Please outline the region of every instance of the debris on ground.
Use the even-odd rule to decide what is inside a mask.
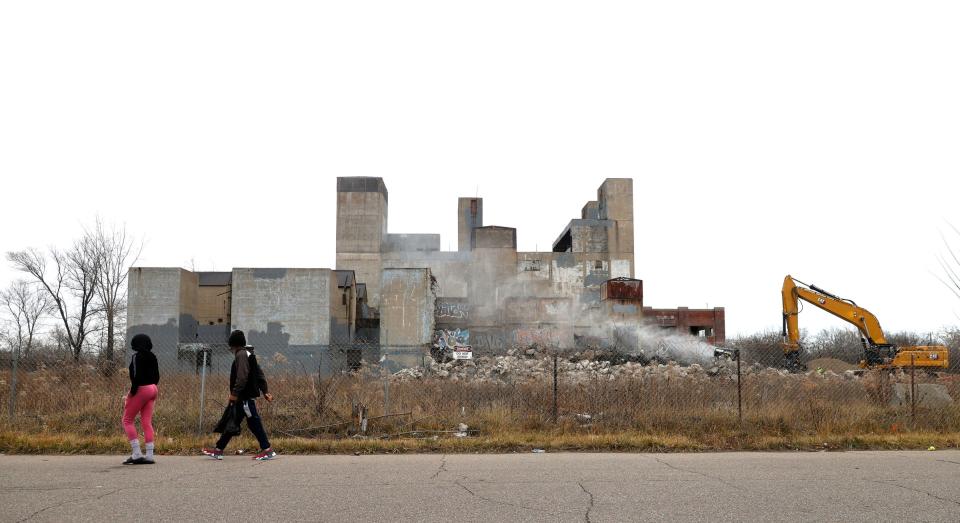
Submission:
[[[834,358],[824,357],[814,359],[807,362],[806,365],[809,370],[816,370],[821,369],[824,371],[831,371],[838,374],[842,374],[848,371],[855,371],[860,368],[856,365]]]
[[[592,350],[588,350],[556,358],[557,371],[566,382],[583,383],[598,380],[614,380],[620,378],[656,376],[672,379],[693,379],[736,378],[736,363],[728,360],[718,360],[708,367],[698,364],[682,365],[674,361],[660,362],[639,356],[617,354]],[[461,360],[438,363],[431,360],[425,367],[407,368],[392,374],[392,379],[402,381],[436,378],[454,381],[487,382],[508,382],[548,380],[552,379],[554,368],[554,356],[547,350],[530,349],[509,349],[505,355],[476,357],[472,360]],[[788,370],[754,364],[742,366],[741,372],[746,375],[792,376]],[[827,370],[821,377],[840,378],[839,374]]]

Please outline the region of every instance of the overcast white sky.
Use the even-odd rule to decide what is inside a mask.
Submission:
[[[779,288],[786,273],[851,298],[876,313],[887,330],[928,330],[959,323],[960,304],[934,277],[945,219],[959,225],[960,121],[960,6],[957,2],[817,1],[499,2],[201,2],[5,2],[0,5],[0,251],[67,243],[98,213],[147,239],[140,265],[226,270],[234,266],[334,266],[335,176],[383,176],[390,192],[390,232],[441,233],[444,247],[456,248],[456,197],[482,195],[486,224],[517,227],[520,250],[546,249],[607,176],[634,178],[637,276],[645,282],[645,303],[654,306],[726,306],[729,335],[780,326]],[[843,323],[809,307],[800,325],[812,329]],[[4,262],[0,285],[18,276]]]

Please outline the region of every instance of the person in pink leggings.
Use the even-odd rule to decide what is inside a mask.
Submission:
[[[155,402],[158,396],[159,373],[157,360],[152,351],[152,341],[146,334],[136,334],[131,341],[131,346],[134,352],[129,369],[131,388],[125,399],[122,421],[123,427],[132,449],[132,455],[122,463],[128,465],[154,464],[154,432],[152,424],[152,416]],[[145,441],[145,455],[140,448],[138,434],[134,422],[139,413]]]

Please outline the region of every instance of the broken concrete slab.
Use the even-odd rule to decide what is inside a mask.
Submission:
[[[916,384],[916,402],[917,406],[929,408],[935,408],[952,405],[954,401],[947,390],[946,386],[941,384]],[[911,403],[909,383],[895,383],[893,386],[893,394],[891,395],[890,404],[895,407],[909,407]]]

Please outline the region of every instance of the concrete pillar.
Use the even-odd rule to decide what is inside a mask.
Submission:
[[[458,199],[458,250],[462,252],[471,250],[473,234],[473,229],[479,227],[483,227],[483,198],[476,198],[462,197]]]
[[[628,260],[630,266],[629,275],[623,274],[620,270],[618,276],[634,277],[634,234],[633,181],[629,178],[607,178],[598,190],[598,215],[601,220],[615,220],[615,226],[610,229],[609,246],[612,264],[614,260]]]

